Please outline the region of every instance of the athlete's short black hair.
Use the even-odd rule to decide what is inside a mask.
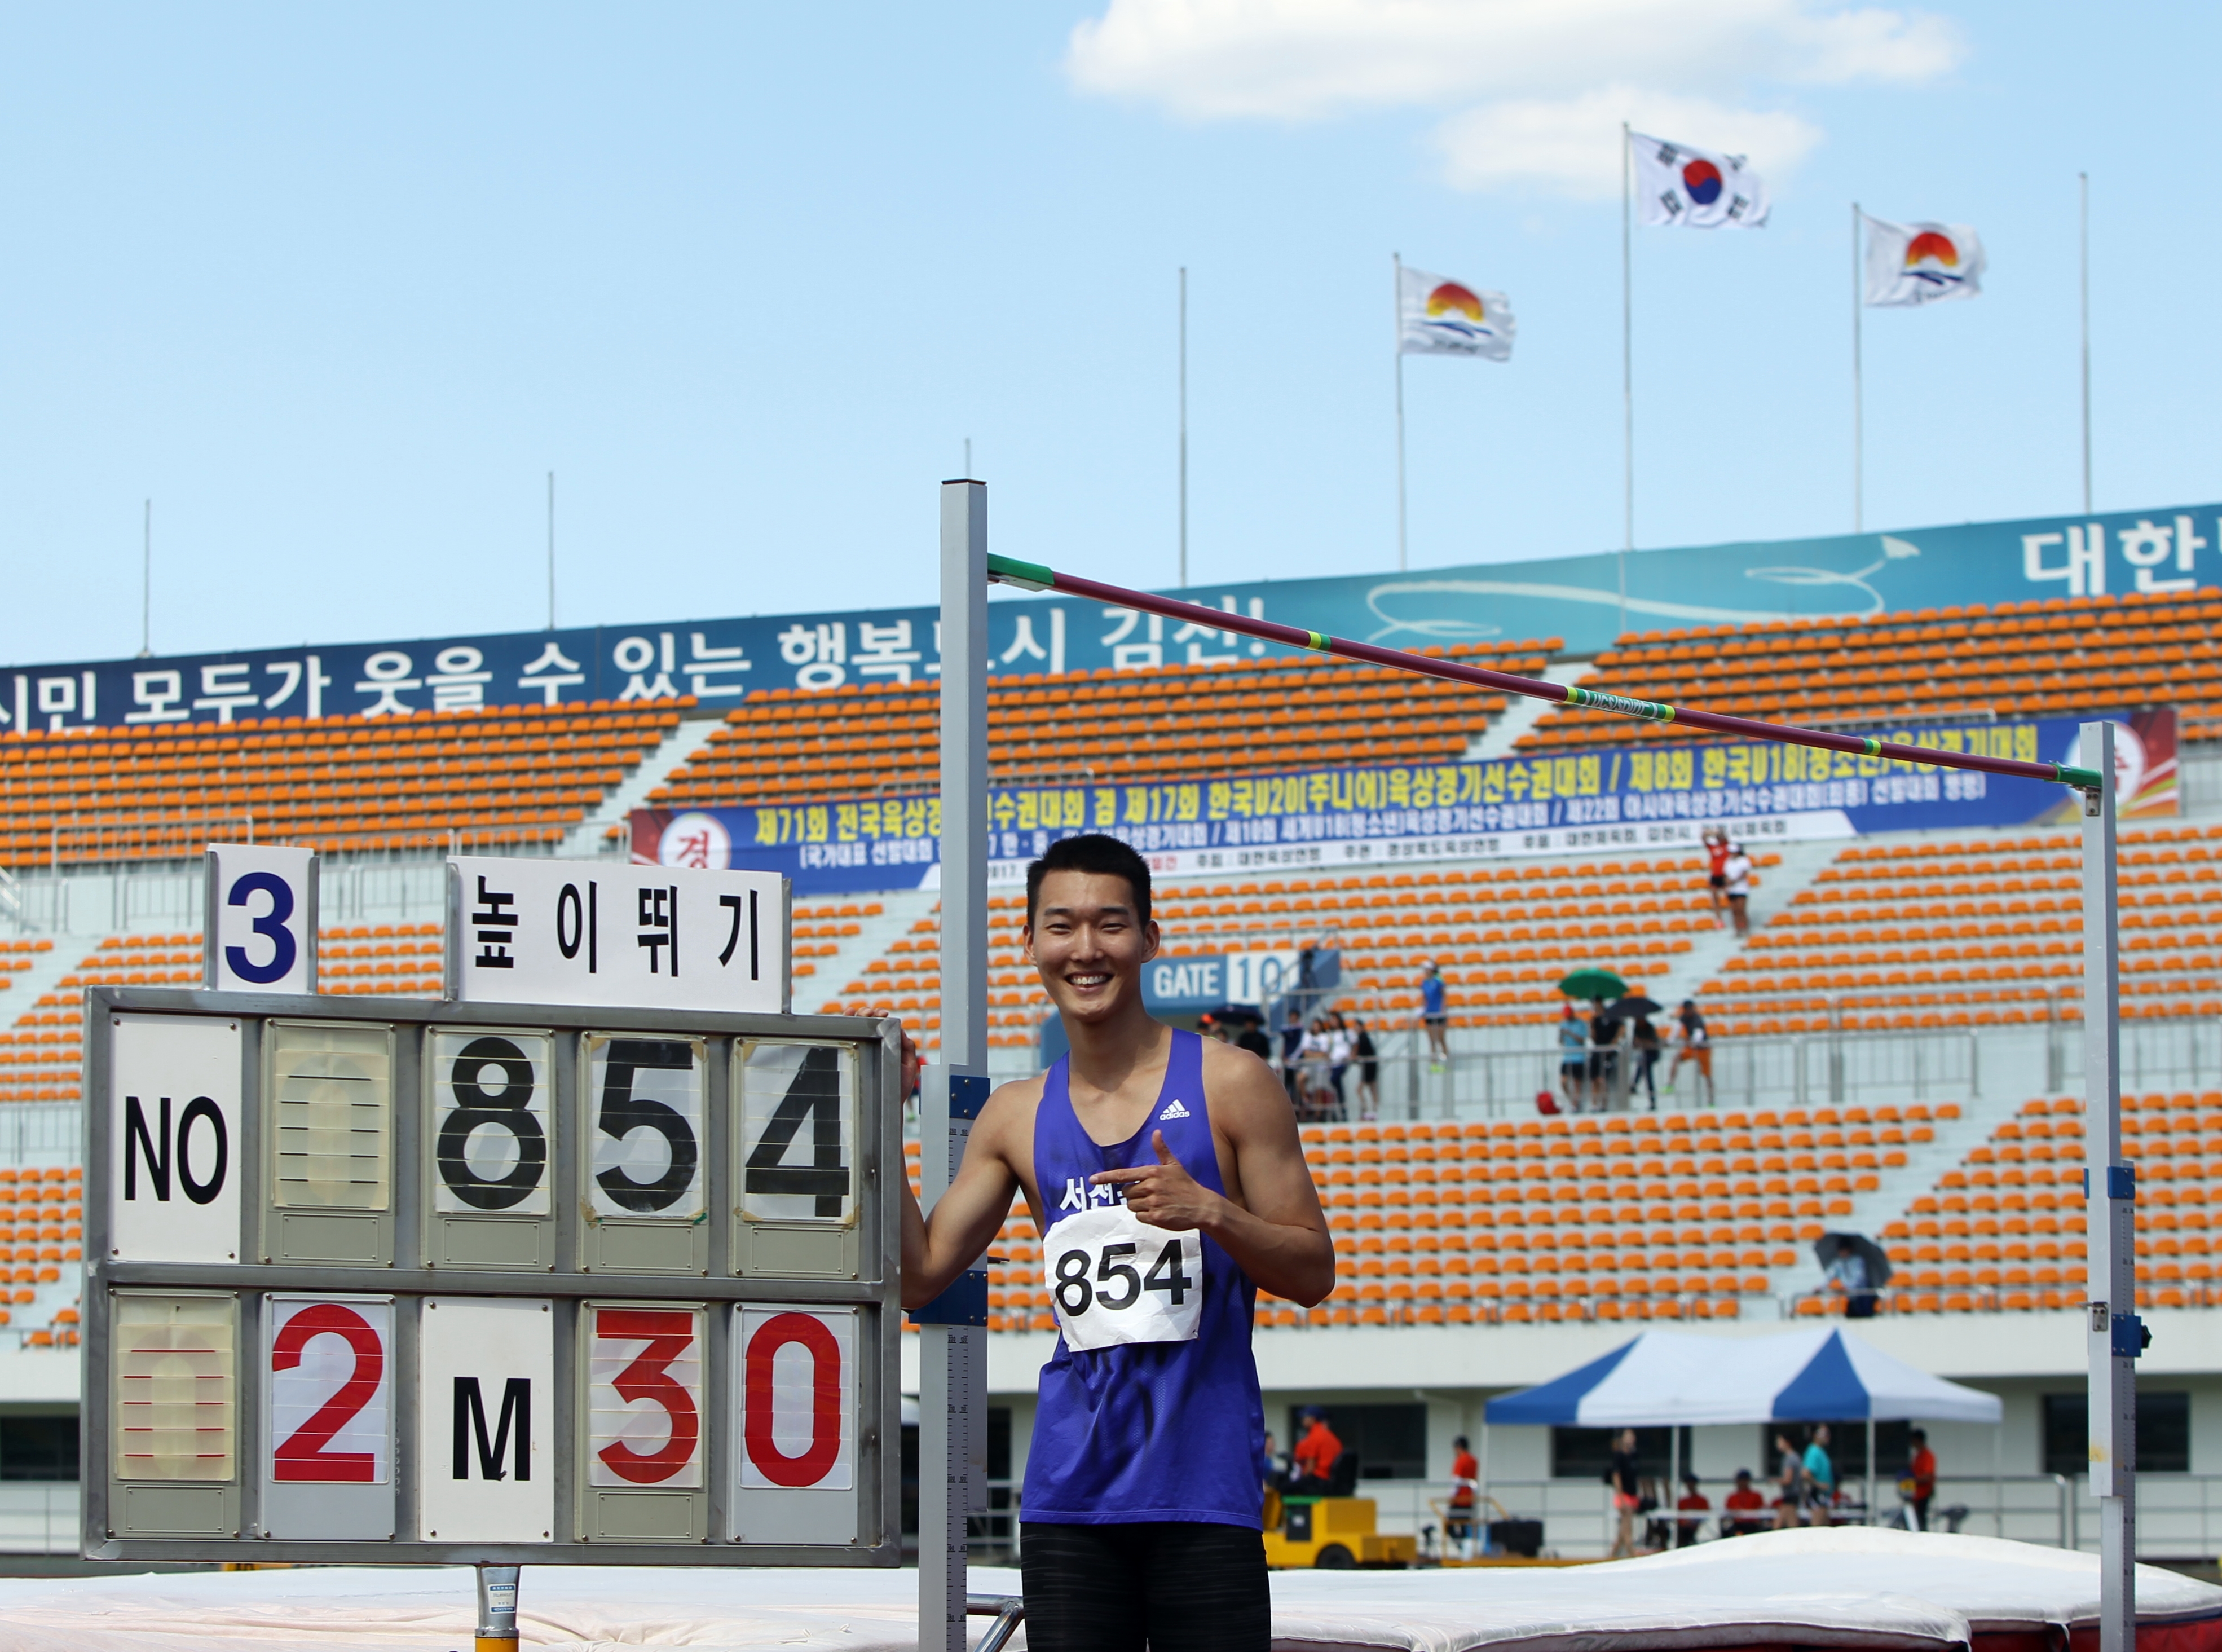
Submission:
[[[1104,834],[1090,833],[1061,839],[1027,866],[1026,922],[1033,926],[1041,884],[1047,873],[1067,870],[1124,878],[1129,883],[1139,921],[1147,923],[1151,914],[1151,876],[1146,862],[1134,849],[1122,840]]]

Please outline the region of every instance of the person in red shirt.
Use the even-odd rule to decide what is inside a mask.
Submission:
[[[1314,1408],[1307,1412],[1308,1429],[1291,1453],[1296,1472],[1290,1490],[1299,1495],[1325,1495],[1336,1462],[1344,1450],[1342,1443],[1328,1427],[1325,1411]]]
[[[1901,1496],[1914,1512],[1918,1529],[1925,1531],[1928,1509],[1934,1495],[1936,1470],[1936,1458],[1927,1443],[1925,1431],[1918,1429],[1911,1430],[1908,1436],[1911,1452],[1907,1479],[1900,1483]]]
[[[1683,1492],[1676,1504],[1675,1547],[1691,1546],[1697,1543],[1704,1513],[1710,1512],[1711,1505],[1702,1492],[1696,1473],[1685,1472],[1683,1477]]]
[[[1763,1515],[1767,1506],[1763,1494],[1754,1486],[1750,1471],[1739,1468],[1735,1477],[1734,1486],[1724,1500],[1723,1536],[1733,1536],[1749,1534],[1767,1528],[1773,1523]]]
[[[1717,927],[1727,928],[1726,900],[1728,880],[1724,870],[1730,853],[1730,843],[1727,831],[1723,830],[1708,830],[1702,839],[1708,862],[1708,883],[1710,902]]]
[[[1465,1548],[1472,1542],[1479,1466],[1466,1436],[1460,1435],[1453,1440],[1454,1456],[1451,1469],[1452,1489],[1445,1524],[1445,1537]]]

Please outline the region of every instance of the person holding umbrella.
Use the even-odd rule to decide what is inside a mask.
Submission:
[[[1658,1032],[1648,1017],[1661,1013],[1662,1006],[1631,988],[1629,993],[1616,1001],[1603,1013],[1628,1026],[1633,1062],[1627,1090],[1631,1102],[1639,1086],[1648,1093],[1651,1110],[1657,1111],[1657,1092],[1654,1070],[1663,1049]]]
[[[1852,1234],[1828,1234],[1815,1243],[1817,1256],[1823,1266],[1827,1289],[1844,1295],[1846,1318],[1865,1318],[1875,1316],[1878,1287],[1887,1283],[1892,1270],[1886,1254],[1867,1236]]]

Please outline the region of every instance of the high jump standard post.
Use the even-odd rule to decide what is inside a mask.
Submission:
[[[2134,1261],[2134,1173],[2121,1158],[2117,810],[2113,723],[2097,719],[2082,724],[2078,756],[2098,769],[2101,785],[2087,794],[2083,823],[2083,1030],[2085,1077],[2088,1456],[2092,1492],[2099,1498],[2101,1515],[2101,1652],[2132,1652],[2135,1642],[2136,1360],[2143,1350],[2144,1330],[2136,1310]]]
[[[986,1092],[987,851],[987,524],[985,485],[960,479],[941,487],[941,794],[940,1049],[921,1086],[922,1203],[929,1211],[955,1173]],[[986,1273],[976,1266],[941,1297],[912,1316],[920,1323],[920,1652],[966,1652],[969,1514],[986,1509]]]

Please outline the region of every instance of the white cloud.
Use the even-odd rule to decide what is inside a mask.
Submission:
[[[1536,186],[1578,198],[1604,198],[1618,194],[1622,172],[1620,124],[1625,120],[1637,131],[1675,137],[1724,153],[1744,154],[1772,181],[1786,175],[1822,138],[1819,130],[1793,114],[1735,109],[1708,99],[1612,87],[1560,100],[1508,100],[1471,110],[1444,122],[1435,135],[1449,182],[1460,188],[1485,189],[1513,185]]]
[[[1607,97],[1621,100],[1606,120],[1605,165],[1616,167],[1609,137],[1622,118],[1663,126],[1687,142],[1748,153],[1761,169],[1786,170],[1819,135],[1798,117],[1750,107],[1754,85],[1923,81],[1948,72],[1962,55],[1959,33],[1949,22],[1926,13],[1808,0],[1111,0],[1102,16],[1074,28],[1066,67],[1075,86],[1089,93],[1150,101],[1183,118],[1311,120],[1370,108],[1467,106],[1437,134],[1453,181],[1475,188],[1521,180],[1590,193],[1597,169],[1579,154]]]

